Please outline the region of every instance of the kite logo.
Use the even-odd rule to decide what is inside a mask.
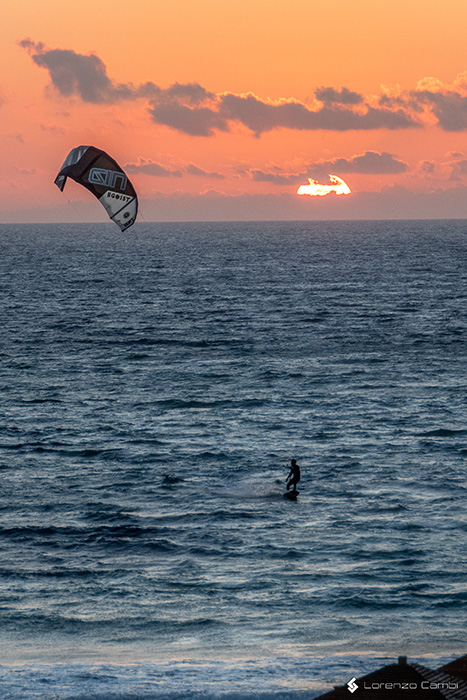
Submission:
[[[92,168],[89,173],[88,177],[88,181],[93,184],[109,187],[113,189],[117,189],[117,181],[120,180],[119,185],[119,190],[124,191],[127,184],[127,178],[124,173],[100,168]]]
[[[348,689],[351,693],[353,693],[358,689],[358,685],[355,683],[356,679],[356,677],[354,677],[347,683]]]

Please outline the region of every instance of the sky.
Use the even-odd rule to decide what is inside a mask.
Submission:
[[[67,153],[77,145],[94,145],[110,153],[124,168],[138,191],[142,221],[427,218],[467,218],[467,3],[463,0],[333,0],[326,3],[314,0],[140,0],[136,3],[120,0],[17,0],[3,8],[0,30],[1,71],[0,78],[0,222],[104,221],[105,213],[88,192],[69,180],[63,194],[52,183]],[[343,179],[352,192],[345,195],[297,196],[297,188],[312,180],[329,185],[329,174]]]

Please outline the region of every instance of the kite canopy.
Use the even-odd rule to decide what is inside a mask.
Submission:
[[[55,180],[55,184],[63,191],[67,178],[69,177],[88,189],[102,203],[111,219],[124,231],[135,222],[138,209],[138,201],[135,189],[126,175],[116,161],[103,151],[92,146],[78,146],[70,151]]]

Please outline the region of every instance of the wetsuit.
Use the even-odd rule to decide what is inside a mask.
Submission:
[[[287,478],[287,492],[292,486],[292,490],[296,490],[296,486],[300,479],[300,469],[298,465],[295,461],[292,461],[292,465],[289,474]]]

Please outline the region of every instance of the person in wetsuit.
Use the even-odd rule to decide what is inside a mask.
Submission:
[[[292,486],[292,490],[296,490],[296,486],[300,479],[300,469],[295,459],[291,459],[291,466],[289,474],[286,480],[287,488],[287,492]]]

